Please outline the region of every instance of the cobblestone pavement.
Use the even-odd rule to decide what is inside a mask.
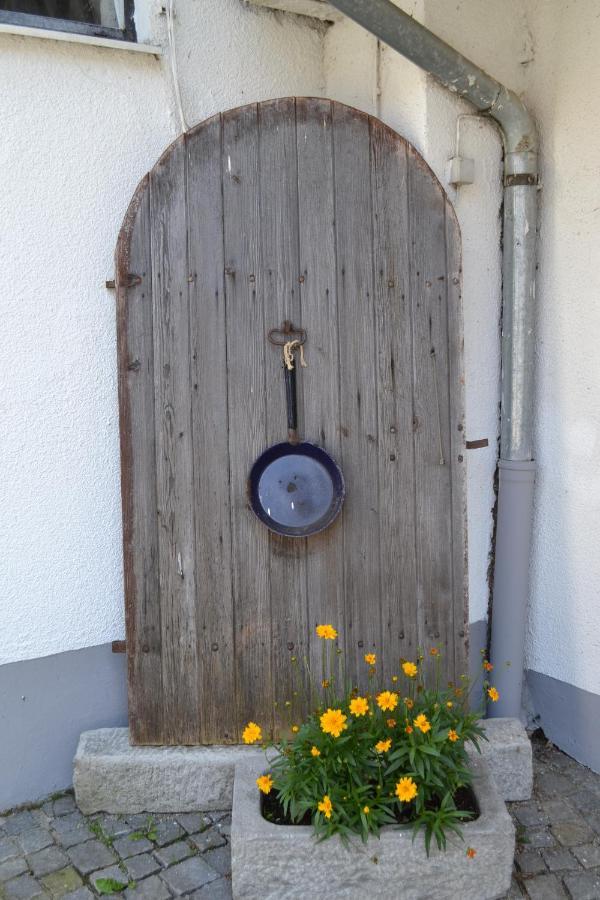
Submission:
[[[543,739],[533,737],[534,762],[534,793],[530,801],[507,804],[516,826],[517,846],[513,883],[508,898],[525,897],[534,900],[556,900],[561,897],[576,900],[598,900],[600,896],[600,776],[579,764]]]
[[[230,814],[226,809],[221,812],[126,816],[100,815],[85,817],[77,809],[71,792],[52,797],[35,808],[19,810],[0,816],[0,899],[5,900],[28,900],[38,897],[48,900],[91,900],[102,895],[129,900],[166,900],[186,894],[194,900],[230,900]],[[518,831],[513,882],[507,898],[600,900],[600,776],[580,765],[542,739],[534,739],[534,796],[530,801],[507,804]]]

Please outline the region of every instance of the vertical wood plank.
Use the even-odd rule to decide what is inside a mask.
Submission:
[[[247,495],[247,480],[252,462],[266,447],[265,349],[266,340],[259,252],[260,236],[259,167],[257,107],[253,105],[223,114],[223,156],[222,160],[227,331],[230,485],[232,528],[232,566],[234,591],[236,696],[238,726],[251,719],[262,724],[266,735],[272,730],[271,617],[269,573],[269,532],[258,522],[250,508]]]
[[[448,339],[446,291],[445,220],[445,198],[433,175],[411,147],[409,153],[409,199],[411,243],[409,254],[413,322],[414,410],[415,425],[417,586],[419,643],[423,649],[425,671],[432,675],[435,662],[428,653],[433,646],[439,648],[443,654],[442,673],[445,679],[454,671],[452,572],[451,545],[451,477],[449,419]]]
[[[338,320],[340,353],[342,465],[349,487],[343,513],[347,660],[358,684],[364,689],[367,684],[367,667],[363,660],[364,654],[381,646],[381,629],[379,551],[377,382],[376,378],[373,267],[372,203],[370,179],[370,144],[368,116],[334,102],[333,107],[333,141],[334,145]]]
[[[150,204],[147,176],[139,187],[129,209],[119,240],[116,257],[118,355],[124,556],[129,698],[129,727],[132,742],[138,744],[159,743],[163,733],[160,596],[158,578],[158,528],[157,524],[154,416],[154,373]],[[141,278],[139,283],[127,288],[129,272]]]
[[[193,480],[190,380],[186,195],[186,163],[184,142],[181,138],[153,169],[150,179],[150,197],[152,224],[152,237],[156,434],[157,492],[159,523],[159,565],[160,577],[164,722],[163,743],[197,743],[199,739],[197,715],[198,705],[198,660],[195,609],[194,511],[191,487]]]
[[[191,392],[194,464],[193,502],[196,513],[195,548],[196,576],[196,605],[199,691],[198,721],[201,743],[232,741],[237,738],[235,703],[233,605],[231,565],[231,532],[229,486],[229,454],[228,437],[226,315],[224,286],[221,119],[216,115],[189,134],[186,142],[188,165],[187,188],[190,298]]]
[[[298,254],[298,195],[295,112],[294,98],[261,103],[258,107],[260,206],[260,236],[261,298],[266,331],[280,327],[286,319],[299,326],[302,320]],[[299,714],[299,703],[302,693],[302,659],[306,651],[307,620],[306,599],[306,539],[269,534],[273,700],[276,705],[275,730],[288,730],[291,718]],[[281,348],[271,346],[263,330],[266,388],[266,433],[268,446],[287,439],[286,410]],[[301,436],[303,427],[302,403],[304,371],[298,364],[297,382],[299,427]]]
[[[380,551],[382,639],[382,673],[387,684],[391,675],[399,672],[399,658],[415,659],[417,649],[415,529],[414,491],[415,468],[413,430],[412,328],[408,266],[408,216],[406,143],[378,120],[371,119],[371,131],[376,329],[378,419]]]
[[[337,460],[341,461],[339,354],[337,318],[334,190],[331,100],[297,98],[296,102],[300,268],[302,283],[302,322],[308,333],[307,354],[308,366],[302,373],[304,389],[304,437],[321,446]],[[317,624],[330,623],[339,631],[340,643],[344,643],[345,630],[342,510],[341,515],[328,530],[307,540],[308,657],[312,673],[317,681],[321,676],[321,643],[314,632]]]
[[[462,279],[460,230],[456,216],[450,204],[446,200],[445,219],[446,255],[446,293],[448,316],[450,407],[450,438],[452,479],[451,483],[452,499],[451,519],[452,537],[451,545],[453,578],[453,602],[454,680],[467,673],[468,657],[468,580],[467,547],[466,471],[465,452],[464,339],[462,309]]]

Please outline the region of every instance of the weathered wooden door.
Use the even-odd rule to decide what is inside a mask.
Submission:
[[[304,656],[319,670],[320,654],[314,625],[331,622],[338,629],[349,673],[358,684],[365,680],[364,653],[377,651],[385,679],[398,670],[399,657],[414,658],[419,648],[441,647],[448,677],[463,669],[466,635],[463,393],[459,230],[451,205],[427,164],[405,140],[373,117],[329,100],[292,98],[245,106],[211,118],[174,142],[136,189],[117,246],[118,338],[127,639],[131,736],[134,743],[205,743],[238,741],[242,724],[250,719],[277,728],[297,700]],[[306,368],[300,372],[300,432],[325,448],[341,463],[348,493],[342,515],[325,533],[306,539],[275,537],[255,518],[247,503],[246,480],[253,460],[269,444],[286,438],[285,404],[279,353],[266,340],[267,331],[288,319],[307,330]]]

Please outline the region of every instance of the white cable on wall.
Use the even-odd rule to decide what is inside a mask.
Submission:
[[[166,10],[168,39],[170,64],[176,103],[182,132],[186,132],[188,128],[183,109],[180,88],[177,66],[174,29],[174,17],[173,0],[167,0]]]

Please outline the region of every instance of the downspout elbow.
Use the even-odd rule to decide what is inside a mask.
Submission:
[[[533,118],[525,105],[515,92],[499,84],[498,95],[490,107],[484,112],[498,123],[502,133],[505,153],[505,176],[524,175],[538,176],[538,152],[539,144],[537,127]]]

